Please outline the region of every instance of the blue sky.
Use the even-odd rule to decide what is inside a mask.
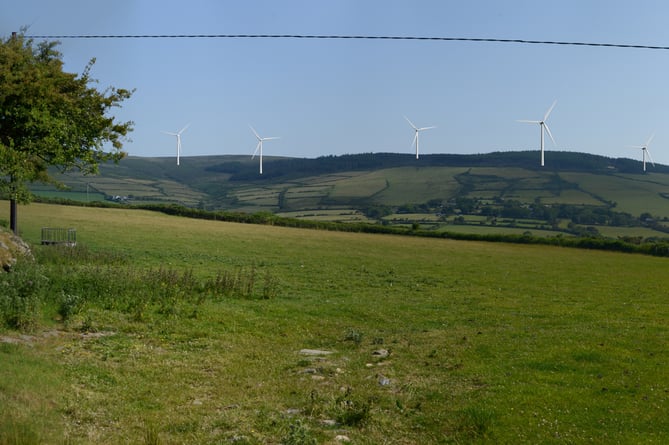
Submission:
[[[669,165],[669,51],[496,43],[409,41],[223,39],[61,39],[66,71],[81,72],[91,57],[98,59],[92,72],[102,89],[109,85],[136,89],[135,95],[115,115],[121,120],[133,120],[136,128],[124,150],[137,156],[175,156],[175,140],[162,131],[174,132],[191,123],[183,136],[183,156],[218,154],[251,154],[257,145],[249,123],[263,136],[282,137],[264,144],[265,155],[309,157],[368,152],[412,153],[413,131],[403,116],[408,116],[417,126],[438,126],[421,134],[421,153],[482,153],[505,150],[539,150],[539,127],[518,123],[518,119],[540,119],[554,100],[558,102],[548,121],[558,145],[546,142],[546,164],[550,166],[550,150],[580,151],[614,157],[642,158],[640,151],[628,147],[643,144],[654,133],[650,151],[654,161]],[[669,46],[669,1],[567,0],[548,2],[517,0],[275,0],[101,1],[79,0],[0,0],[0,33],[4,38],[22,26],[29,26],[28,35],[139,34],[305,34],[429,36],[576,41]]]

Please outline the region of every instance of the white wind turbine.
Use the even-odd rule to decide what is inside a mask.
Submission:
[[[415,144],[416,159],[419,159],[419,132],[430,129],[437,128],[434,126],[424,127],[420,128],[416,127],[405,115],[405,118],[414,130],[415,131],[415,135],[412,143],[412,147]]]
[[[177,145],[176,157],[176,161],[177,165],[180,165],[181,143],[181,135],[190,125],[190,123],[185,126],[179,131],[175,133],[169,132],[162,132],[164,133],[176,137]]]
[[[541,164],[542,168],[544,165],[544,128],[553,142],[553,144],[556,144],[554,139],[546,122],[555,105],[557,101],[554,101],[551,106],[545,114],[542,120],[538,121],[534,120],[518,120],[518,122],[539,124],[541,133],[540,138]]]
[[[631,148],[641,149],[642,153],[643,171],[646,172],[646,158],[647,156],[653,166],[655,166],[649,151],[648,148],[650,144],[654,137],[654,133],[643,146],[632,146]]]
[[[262,176],[263,172],[263,141],[270,140],[279,139],[279,137],[260,137],[259,135],[251,125],[248,126],[251,128],[258,141],[257,147],[252,156],[252,160],[258,152],[259,156],[259,172]]]

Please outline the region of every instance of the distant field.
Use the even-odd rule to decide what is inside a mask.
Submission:
[[[189,206],[195,206],[203,199],[204,194],[181,183],[167,178],[157,179],[128,178],[112,176],[84,176],[73,172],[62,178],[72,191],[60,191],[51,186],[37,184],[32,187],[38,196],[55,196],[78,201],[85,201],[86,190],[90,188],[89,193],[95,193],[99,196],[98,200],[104,200],[105,196],[111,197],[118,196],[132,197],[136,200],[145,201],[149,200],[180,203]]]
[[[396,221],[424,221],[437,222],[441,218],[434,214],[418,213],[395,213],[384,217],[383,220],[391,222]]]
[[[627,236],[632,237],[636,237],[651,238],[655,237],[660,238],[669,238],[669,234],[664,232],[656,231],[648,228],[640,227],[617,227],[597,226],[597,229],[603,236],[615,238]]]
[[[572,236],[561,232],[546,230],[538,230],[530,228],[516,227],[507,227],[495,226],[497,227],[474,225],[467,225],[449,224],[440,228],[440,231],[459,233],[488,234],[508,234],[521,235],[529,232],[534,236],[541,237],[564,236]]]
[[[354,222],[374,222],[370,220],[363,214],[358,211],[351,209],[333,210],[309,210],[293,212],[282,212],[277,214],[278,216],[290,218],[305,219],[316,221]]]
[[[35,443],[113,444],[122,443],[242,443],[246,444],[311,443],[336,444],[336,435],[346,435],[353,444],[410,444],[669,443],[669,349],[669,307],[666,303],[666,258],[554,247],[334,232],[192,220],[145,211],[31,204],[19,208],[19,224],[26,240],[38,244],[41,226],[76,227],[81,249],[101,254],[101,264],[78,264],[55,270],[90,278],[82,284],[95,289],[95,277],[122,271],[164,270],[165,281],[152,291],[165,296],[164,304],[143,307],[140,313],[128,313],[92,304],[83,307],[63,324],[53,310],[30,335],[0,329],[0,360],[0,443],[27,443],[13,438],[18,434]],[[191,299],[170,306],[169,280],[174,271],[190,271],[200,279],[252,271],[259,287],[270,283],[276,289],[269,299],[232,297]],[[305,348],[329,351],[316,358],[302,353]],[[0,219],[8,219],[8,204],[0,201]],[[105,258],[123,260],[104,264]]]
[[[660,193],[669,193],[669,185],[655,181],[652,174],[645,176],[602,176],[577,173],[560,173],[565,179],[579,183],[582,189],[608,200],[616,203],[616,210],[637,215],[646,212],[659,216],[669,216],[669,199],[663,198]]]
[[[83,202],[104,201],[105,199],[105,195],[100,193],[93,192],[93,193],[80,192],[62,191],[34,191],[35,195],[42,197],[51,198],[55,198],[66,199]]]
[[[564,190],[558,195],[541,196],[541,202],[545,204],[560,204],[583,205],[600,205],[602,204],[601,200],[596,199],[586,192],[579,190],[567,189],[569,190]]]
[[[417,195],[421,197],[420,202],[426,202],[430,200],[453,196],[458,189],[458,184],[452,176],[466,170],[461,168],[423,168],[419,170],[415,168],[407,167],[403,168],[389,169],[375,174],[387,180],[387,187],[375,194],[374,202],[395,205],[399,205],[416,202]]]
[[[364,197],[369,197],[378,193],[385,189],[387,185],[385,177],[374,172],[368,173],[352,173],[346,177],[340,176],[338,180],[333,184],[333,188],[328,197],[339,202],[346,202],[347,200],[356,199]]]

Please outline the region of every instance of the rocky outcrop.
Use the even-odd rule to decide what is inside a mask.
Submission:
[[[29,245],[19,237],[1,228],[0,229],[0,266],[2,270],[9,271],[16,262],[19,257],[24,256],[32,257],[31,251]]]

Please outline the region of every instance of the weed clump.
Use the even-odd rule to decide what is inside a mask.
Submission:
[[[363,333],[358,330],[354,328],[348,328],[345,333],[344,337],[344,341],[354,342],[357,346],[358,345],[362,342],[363,337]]]
[[[72,316],[78,313],[81,307],[82,298],[77,295],[61,292],[61,297],[57,309],[58,314],[63,322],[67,322]]]
[[[308,428],[301,420],[297,419],[289,425],[287,434],[282,440],[281,444],[288,445],[317,445],[317,439],[313,436]]]
[[[479,407],[468,407],[460,411],[456,428],[458,435],[471,439],[478,438],[483,438],[489,436],[493,418],[493,413],[487,409]]]
[[[353,396],[350,388],[335,398],[331,413],[338,424],[355,427],[365,424],[370,420],[372,403],[371,399],[364,400]]]
[[[43,275],[40,267],[32,262],[25,260],[19,260],[9,272],[0,274],[0,323],[9,328],[25,331],[29,331],[34,328],[39,317],[40,304],[42,300],[42,292],[47,282],[47,278]]]
[[[258,280],[256,267],[220,271],[215,277],[203,278],[197,276],[192,269],[184,270],[166,268],[150,269],[139,269],[128,266],[120,254],[91,252],[83,246],[69,247],[36,248],[36,261],[19,261],[11,271],[0,275],[0,325],[13,329],[28,331],[34,328],[41,316],[41,310],[45,308],[52,310],[55,317],[65,323],[86,309],[96,308],[130,314],[135,321],[144,321],[150,312],[170,317],[198,313],[197,308],[206,301],[216,301],[224,298],[271,299],[279,295],[279,282],[269,271],[265,272],[263,280]]]

